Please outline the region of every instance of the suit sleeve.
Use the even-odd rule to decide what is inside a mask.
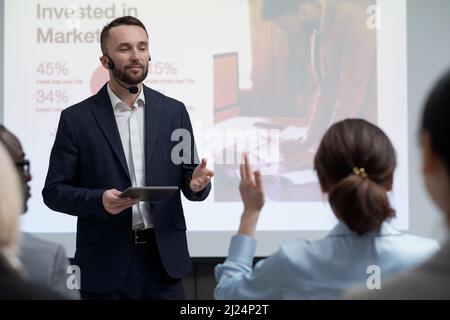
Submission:
[[[80,217],[98,220],[108,220],[108,214],[103,206],[102,199],[104,189],[90,189],[78,187],[76,184],[79,154],[75,135],[69,118],[66,112],[62,111],[54,144],[51,152],[47,176],[44,188],[42,192],[44,203],[52,210],[61,212]]]
[[[183,193],[186,198],[192,201],[202,201],[206,199],[211,189],[211,182],[202,190],[196,193],[191,190],[189,186],[193,171],[199,163],[199,159],[197,153],[193,131],[188,112],[183,103],[182,108],[182,127],[187,130],[190,134],[191,143],[190,144],[191,148],[191,152],[190,163],[181,163],[182,170],[181,183],[181,188]]]

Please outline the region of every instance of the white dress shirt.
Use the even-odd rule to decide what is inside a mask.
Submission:
[[[113,92],[108,84],[107,88],[113,109],[128,167],[132,186],[145,186],[145,175],[144,120],[145,97],[142,89],[133,106],[131,108],[126,104]],[[153,225],[148,202],[140,202],[132,207],[132,226],[133,230],[153,228]]]
[[[379,266],[381,280],[390,275],[413,268],[432,256],[440,248],[435,240],[405,234],[384,223],[378,232],[360,236],[353,232],[343,223],[339,223],[325,238],[317,241],[297,240],[288,241],[282,244],[277,252],[269,257],[259,262],[253,267],[253,262],[256,246],[256,239],[241,235],[235,235],[231,241],[228,257],[224,263],[216,266],[215,273],[218,284],[215,291],[215,299],[335,299],[341,297],[344,290],[359,284],[365,284],[371,274],[367,271],[369,266]]]

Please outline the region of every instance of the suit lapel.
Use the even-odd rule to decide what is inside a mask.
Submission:
[[[110,99],[107,90],[106,83],[97,94],[94,100],[97,105],[96,107],[92,108],[92,111],[96,120],[108,141],[108,142],[119,160],[122,167],[126,174],[130,177],[126,160],[118,129]]]
[[[146,182],[148,183],[149,179],[150,163],[156,142],[157,135],[162,111],[162,107],[160,103],[159,99],[157,99],[153,90],[145,86],[144,85],[145,107],[145,137],[144,141],[145,145],[145,162]]]

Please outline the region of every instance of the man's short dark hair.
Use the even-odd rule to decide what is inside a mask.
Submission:
[[[146,29],[143,23],[138,19],[132,16],[125,16],[117,18],[109,23],[103,28],[100,36],[101,48],[103,54],[106,53],[106,42],[109,36],[109,31],[111,28],[123,25],[132,25],[140,27],[148,34]]]

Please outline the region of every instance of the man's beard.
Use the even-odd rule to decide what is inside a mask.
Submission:
[[[148,64],[146,65],[140,65],[140,67],[142,67],[143,72],[140,73],[136,75],[131,74],[127,73],[127,69],[126,67],[124,71],[116,69],[113,72],[114,77],[125,83],[130,85],[134,85],[138,84],[142,82],[146,79],[148,72]]]

